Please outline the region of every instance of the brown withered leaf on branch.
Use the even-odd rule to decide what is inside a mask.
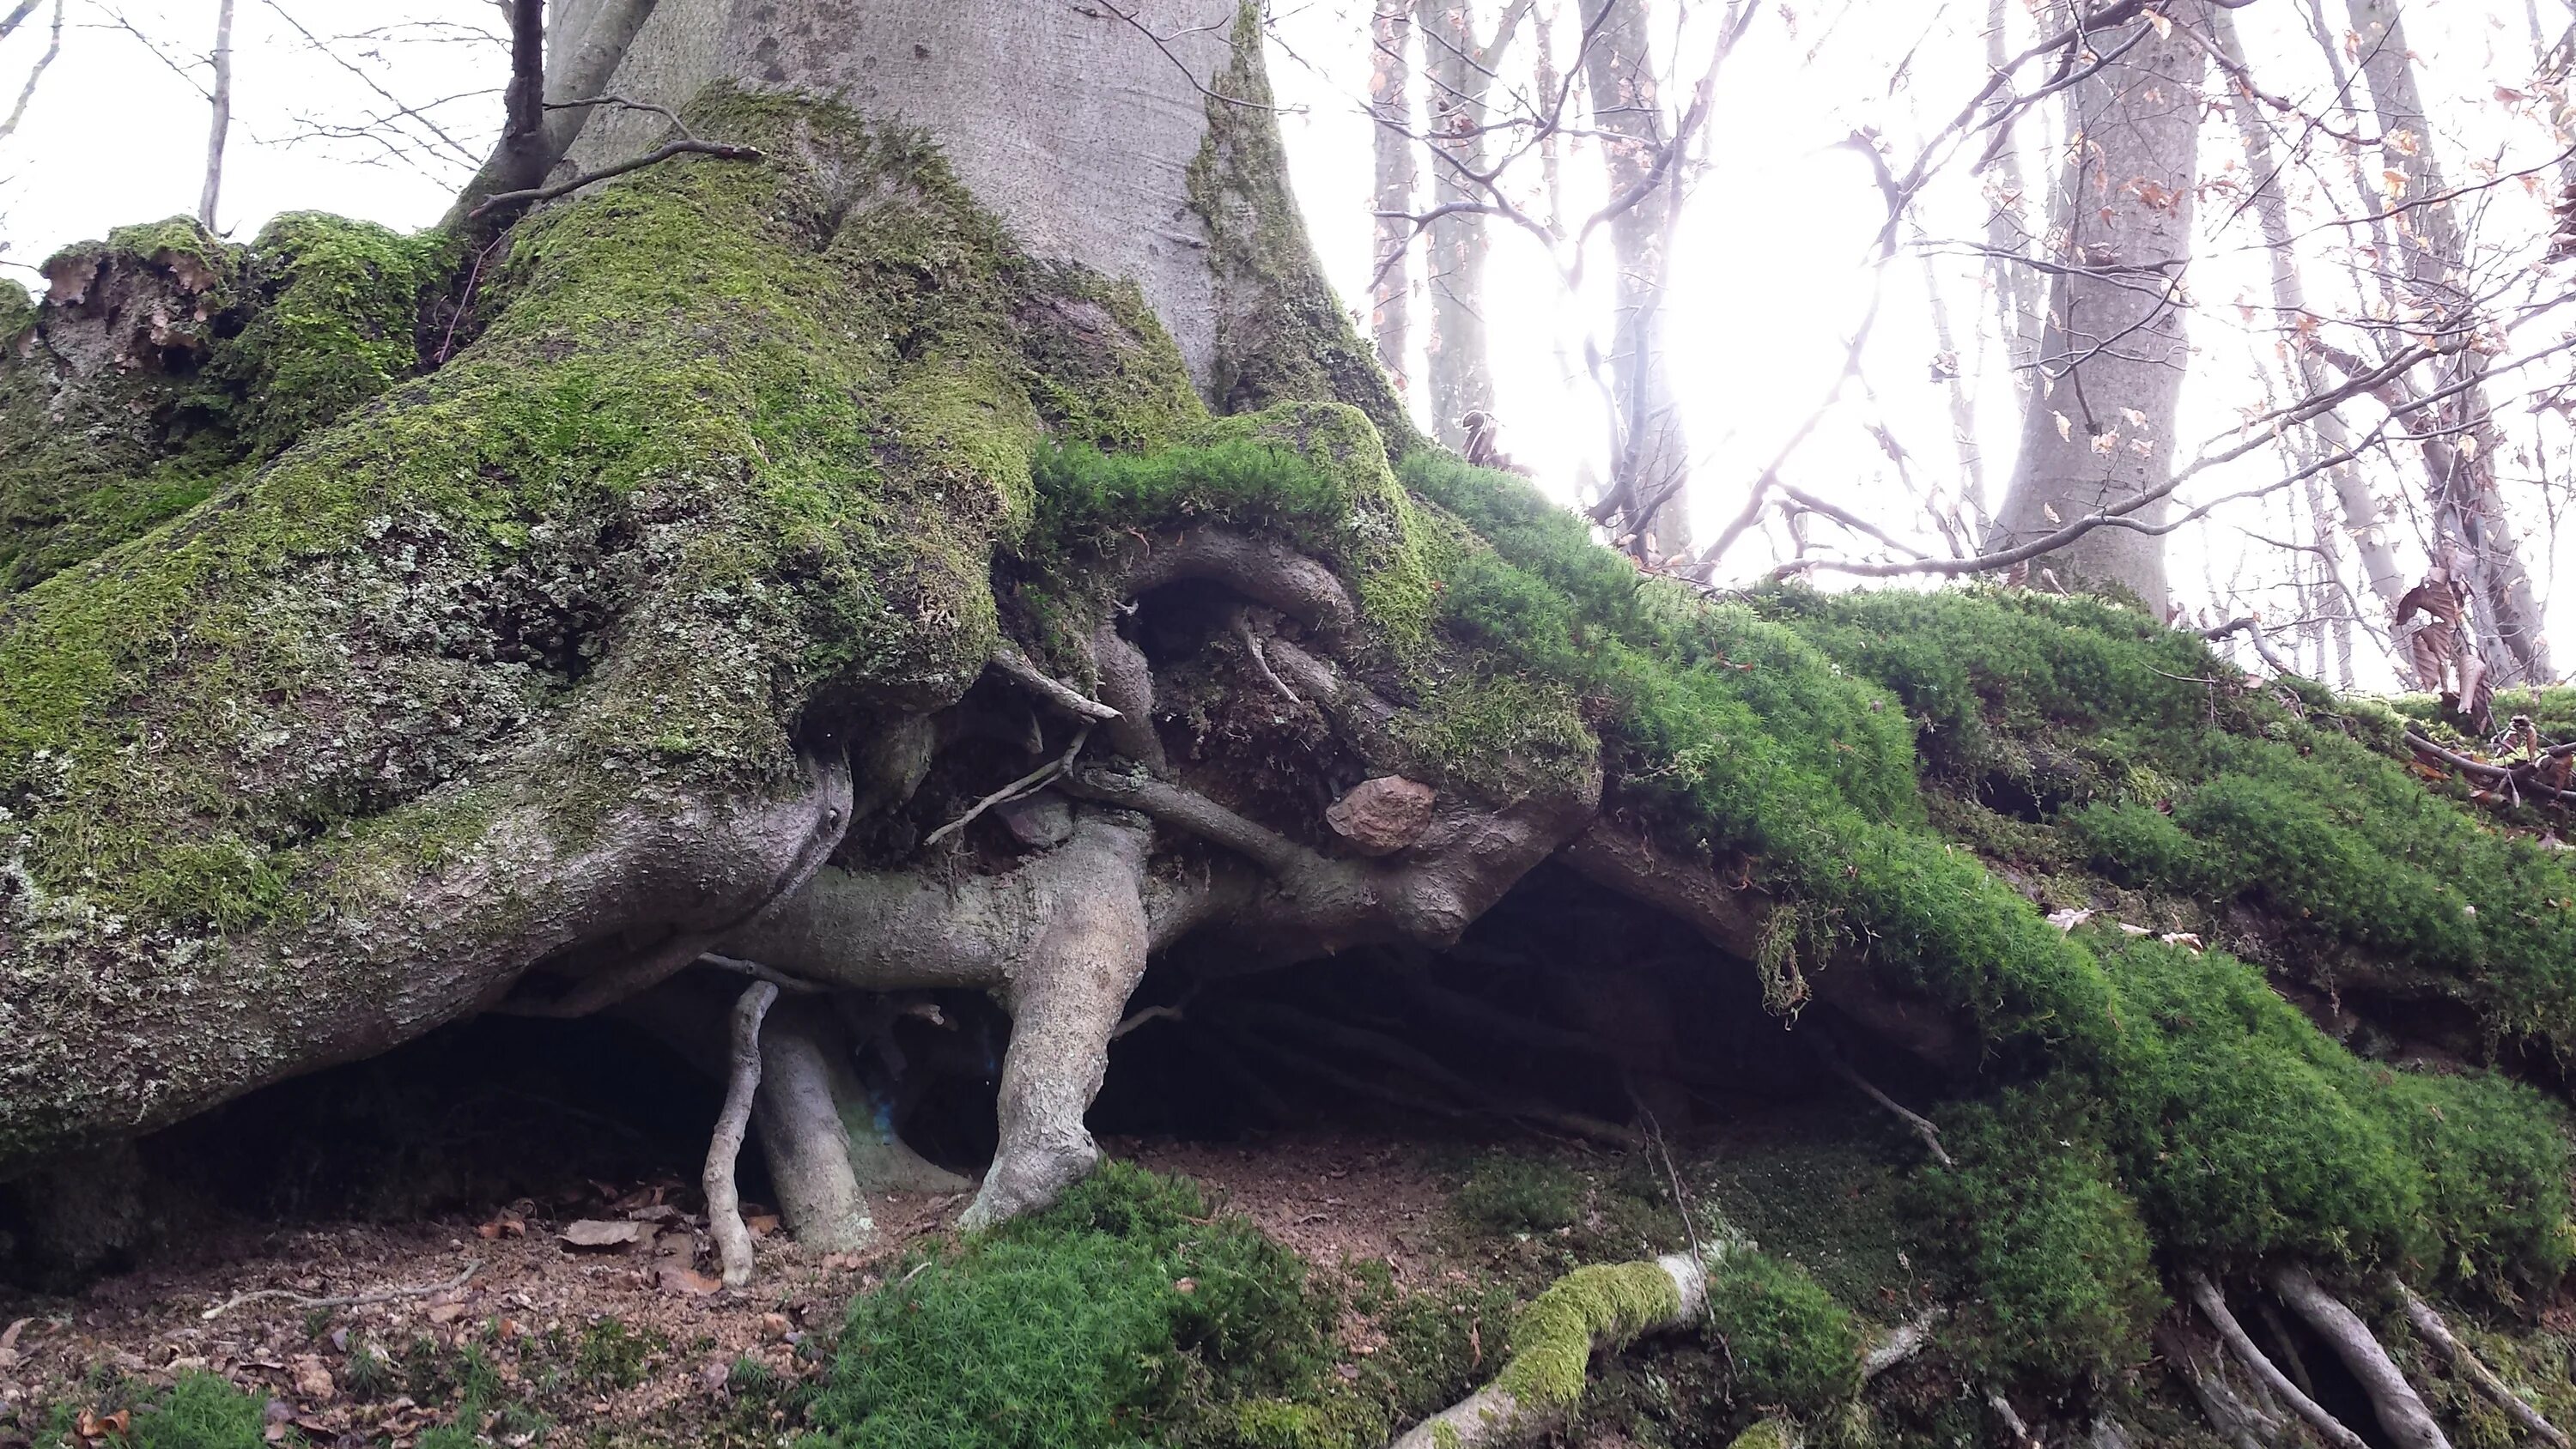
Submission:
[[[2408,648],[2419,688],[2438,691],[2445,687],[2447,666],[2461,653],[2464,602],[2457,584],[2438,575],[2430,576],[2400,597],[2393,622],[2401,629],[2420,611],[2432,621],[2413,635]]]

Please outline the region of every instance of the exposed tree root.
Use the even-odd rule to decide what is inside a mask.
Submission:
[[[741,1215],[734,1170],[762,1075],[761,1028],[766,1011],[779,995],[777,986],[757,980],[745,989],[732,1012],[731,1057],[726,1099],[713,1132],[702,1177],[710,1231],[721,1260],[723,1282],[731,1288],[748,1284],[754,1271],[751,1235]]]
[[[2226,1304],[2216,1285],[2198,1270],[2187,1270],[2181,1275],[2188,1295],[2250,1374],[2276,1396],[2288,1404],[2334,1449],[2367,1449],[2366,1441],[2291,1382],[2253,1342]]]
[[[1078,721],[1093,723],[1116,718],[1121,711],[1094,700],[1043,672],[1015,646],[1006,642],[995,645],[989,667],[1028,690],[1054,709]]]
[[[1581,1399],[1589,1359],[1596,1350],[1618,1348],[1646,1333],[1687,1327],[1699,1318],[1707,1301],[1708,1267],[1690,1254],[1669,1254],[1651,1261],[1579,1268],[1560,1279],[1525,1309],[1512,1334],[1512,1354],[1495,1380],[1452,1407],[1422,1421],[1395,1442],[1394,1449],[1485,1449],[1534,1441],[1563,1423]]]
[[[1219,528],[1203,528],[1157,544],[1127,562],[1120,584],[1130,598],[1185,579],[1218,583],[1328,636],[1350,627],[1358,613],[1345,585],[1323,564],[1267,538],[1249,537]]]
[[[454,1277],[441,1282],[408,1286],[348,1295],[305,1297],[283,1289],[257,1290],[236,1295],[203,1311],[199,1318],[209,1321],[246,1304],[273,1299],[286,1299],[294,1309],[313,1309],[367,1306],[461,1288],[479,1270],[480,1262],[471,1262]]]
[[[1159,775],[1167,770],[1167,761],[1152,719],[1156,695],[1148,661],[1138,647],[1122,636],[1113,622],[1103,622],[1093,633],[1092,652],[1099,690],[1105,703],[1117,710],[1117,717],[1104,721],[1102,727],[1111,748]]]
[[[1930,1121],[1900,1104],[1862,1076],[1829,1040],[1819,1034],[1812,1038],[1816,1054],[1833,1073],[1904,1123],[1923,1141],[1934,1160],[1944,1167],[1954,1167],[1955,1163],[1942,1144],[1937,1127]]]
[[[1105,819],[1093,850],[1060,850],[1076,877],[1055,897],[1033,944],[1011,974],[1004,998],[1015,1020],[1003,1064],[999,1102],[999,1144],[981,1191],[960,1222],[970,1230],[988,1227],[1049,1201],[1092,1168],[1099,1153],[1082,1119],[1105,1077],[1108,1045],[1146,968],[1151,936],[1141,889],[1151,832],[1140,821]]]
[[[2464,1344],[2457,1339],[2440,1313],[2391,1274],[2387,1281],[2403,1303],[2410,1325],[2452,1363],[2473,1385],[2526,1430],[2559,1449],[2569,1449],[2569,1436],[2513,1391]]]
[[[2278,1441],[2283,1425],[2269,1414],[2238,1397],[2218,1368],[2204,1357],[2200,1346],[2175,1327],[2165,1323],[2156,1329],[2155,1339],[2158,1350],[2182,1380],[2212,1428],[2237,1449],[2266,1449]]]
[[[2449,1449],[2448,1441],[2427,1406],[2361,1318],[2325,1288],[2304,1267],[2290,1264],[2273,1267],[2264,1276],[2279,1297],[2328,1343],[2365,1390],[2384,1429],[2400,1449]]]

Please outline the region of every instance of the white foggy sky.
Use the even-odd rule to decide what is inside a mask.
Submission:
[[[1705,538],[1832,386],[1877,274],[1869,249],[1884,212],[1864,161],[1836,144],[1857,127],[1880,131],[1901,170],[1932,116],[1948,116],[1980,76],[1979,0],[1767,3],[1720,77],[1709,163],[1678,237],[1669,354],[1694,456],[1693,509]],[[479,154],[496,123],[505,56],[436,24],[499,28],[490,0],[236,0],[236,117],[221,221],[240,240],[281,209],[324,209],[407,227],[431,224],[470,168],[434,141],[406,161],[365,142],[313,140],[309,120],[348,122],[387,102],[295,35],[287,16],[324,35],[390,26],[377,73],[407,103],[464,94],[431,114],[467,154]],[[211,40],[216,0],[70,0],[63,49],[0,161],[0,269],[34,287],[33,264],[57,247],[123,224],[192,210],[202,172],[205,104],[191,83],[110,18],[122,14],[183,66]],[[1883,421],[1922,477],[1959,475],[1945,388],[1929,377],[1934,345],[1922,262],[1909,251],[1890,264],[1863,371],[1874,400],[1856,383],[1784,471],[1784,478],[1939,551],[1866,425]],[[1270,58],[1297,188],[1319,250],[1346,303],[1362,296],[1371,268],[1364,0],[1274,0],[1278,39]],[[1535,241],[1497,225],[1488,302],[1505,444],[1563,498],[1607,450],[1597,396],[1578,370],[1582,337],[1605,326],[1606,238],[1590,269],[1593,296],[1567,300]],[[2408,17],[2454,186],[2478,158],[2512,169],[2548,159],[2557,143],[2539,123],[2507,117],[2491,93],[2531,74],[2527,0],[2417,0]],[[2193,269],[2195,366],[2181,455],[2232,427],[2235,407],[2260,400],[2250,376],[2251,330],[2228,302],[2267,299],[2249,222],[2210,238],[2225,196],[2203,204],[2205,246]],[[2281,538],[2293,524],[2272,501],[2241,504],[2171,539],[2176,597],[2194,608],[2278,572],[2281,555],[2244,542],[2240,528]],[[1977,425],[1991,503],[2008,478],[2020,402],[1993,353],[1993,314],[1971,261],[1941,257],[1942,289],[1981,398]],[[2238,19],[2266,84],[2304,99],[2325,82],[2298,0],[2257,0]],[[2555,527],[2526,509],[2527,548],[2559,639],[2576,640],[2576,620],[2551,587]],[[1975,192],[1957,175],[1923,207],[1934,235],[1976,235],[1983,218]],[[0,49],[0,116],[47,39],[44,9]],[[2268,451],[2196,479],[2183,494],[2194,502],[2265,482],[2281,470]],[[1686,16],[1681,69],[1697,74],[1716,0],[1669,0],[1658,11]],[[2530,235],[2539,202],[2513,186],[2493,193],[2498,237]],[[1596,158],[1579,151],[1564,159],[1569,210],[1578,216],[1600,196]],[[1750,578],[1786,549],[1777,527],[1730,554],[1727,575]],[[2236,150],[2232,126],[2214,118],[2202,140],[2205,177]],[[2557,424],[2532,466],[2566,471],[2566,437]],[[2526,445],[2535,424],[2501,398],[2499,418]],[[2567,0],[2545,0],[2552,39],[2568,25]],[[2422,558],[2402,520],[2390,526],[2411,568]],[[2257,600],[2275,620],[2296,612],[2285,596]],[[2040,179],[2039,126],[2027,137],[2034,184]],[[2572,320],[2553,315],[2536,324],[2550,341]],[[2331,287],[2320,249],[2310,288]],[[1816,524],[1819,545],[1842,543],[1834,525]],[[1912,55],[1901,85],[1890,87],[1898,58]]]

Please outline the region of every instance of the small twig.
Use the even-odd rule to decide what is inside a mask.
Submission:
[[[1846,1061],[1830,1042],[1819,1034],[1813,1040],[1817,1056],[1832,1072],[1909,1126],[1922,1140],[1935,1160],[1944,1167],[1955,1167],[1955,1162],[1942,1144],[1935,1124],[1897,1102],[1871,1083]]]
[[[826,986],[778,971],[761,963],[711,952],[698,955],[695,964],[746,976],[779,987],[782,991],[798,993],[821,993],[830,990]]]
[[[1140,1010],[1130,1015],[1113,1030],[1109,1039],[1115,1041],[1156,1020],[1182,1021],[1186,1019],[1181,1004],[1159,1005]]]
[[[1302,713],[1310,707],[1277,673],[1269,661],[1251,620],[1249,610],[1240,608],[1234,611],[1231,622],[1234,633],[1261,675],[1292,708]]]
[[[303,1297],[289,1290],[267,1289],[243,1293],[202,1312],[201,1320],[212,1320],[233,1309],[257,1301],[280,1298],[289,1300],[289,1306],[298,1309],[357,1307],[428,1295],[460,1288],[479,1270],[480,1262],[471,1262],[454,1278],[438,1283],[417,1285],[350,1295]]]
[[[1122,718],[1118,710],[1092,699],[1044,672],[1013,644],[1003,642],[996,645],[987,665],[1030,691],[1061,712],[1088,723]]]
[[[559,184],[495,194],[469,211],[468,218],[478,220],[502,207],[523,204],[536,204],[562,197],[589,185],[624,175],[685,154],[704,154],[718,159],[757,162],[766,158],[757,148],[693,139],[682,139],[669,142],[652,152],[620,163],[582,174]]]
[[[741,1215],[735,1169],[762,1073],[759,1033],[767,1010],[780,994],[776,985],[757,980],[745,989],[732,1011],[731,1054],[727,1094],[712,1136],[702,1175],[710,1231],[722,1262],[722,1282],[737,1289],[750,1282],[754,1267],[751,1234]]]
[[[2240,631],[2246,634],[2260,659],[2278,675],[2298,676],[2298,672],[2282,661],[2271,645],[2261,620],[2248,614],[2202,632],[2202,637],[2213,642]]]
[[[925,848],[934,846],[958,832],[988,810],[1032,793],[1069,769],[1086,742],[1091,726],[1087,721],[1075,734],[1072,743],[1063,755],[980,800],[961,816],[936,830],[924,842]]]

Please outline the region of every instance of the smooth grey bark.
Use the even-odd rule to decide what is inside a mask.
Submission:
[[[1375,124],[1373,134],[1374,284],[1372,288],[1372,334],[1379,360],[1401,392],[1408,391],[1412,224],[1410,220],[1418,178],[1412,128],[1411,61],[1412,23],[1407,0],[1377,0],[1369,31],[1373,50],[1369,93]]]
[[[1657,560],[1689,553],[1688,445],[1664,360],[1664,301],[1682,168],[1668,167],[1665,182],[1646,191],[1608,223],[1617,272],[1613,292],[1616,315],[1610,358],[1622,452],[1612,486],[1638,501],[1639,556]],[[1668,139],[1650,35],[1651,0],[1606,0],[1583,58],[1609,196],[1625,196],[1648,179]]]
[[[1211,102],[1204,89],[1232,58],[1230,38],[1240,7],[1232,0],[1128,0],[1118,11],[1011,0],[887,0],[858,7],[843,0],[660,0],[604,88],[631,100],[681,109],[716,85],[834,97],[872,118],[909,124],[930,135],[967,188],[1038,258],[1079,262],[1107,275],[1133,277],[1203,390],[1216,376],[1221,298],[1206,225],[1192,204],[1192,169],[1209,137]],[[667,136],[668,121],[648,112],[605,106],[594,112],[554,173],[557,181],[650,151]]]
[[[1474,5],[1467,0],[1416,0],[1415,17],[1423,52],[1424,112],[1434,154],[1430,198],[1434,208],[1485,200],[1467,173],[1481,175],[1493,165],[1487,133],[1494,71],[1531,7],[1531,0],[1512,0],[1489,38],[1479,39]],[[1494,395],[1486,327],[1485,268],[1490,249],[1489,229],[1482,214],[1460,213],[1442,217],[1426,227],[1425,272],[1432,307],[1425,338],[1425,392],[1439,441],[1461,449],[1467,436],[1463,420],[1471,412],[1493,410]]]
[[[2488,366],[2487,355],[2472,345],[2460,345],[2437,362],[2439,386],[2472,385],[2411,422],[2414,431],[2444,438],[2443,446],[2424,448],[2439,538],[2456,541],[2470,565],[2481,643],[2499,684],[2552,678],[2543,623],[2509,512],[2497,488],[2494,466],[2500,443],[2480,379]],[[2468,343],[2483,322],[2458,214],[2450,201],[2438,200],[2448,189],[2417,83],[2400,8],[2393,0],[2347,0],[2351,25],[2362,39],[2361,60],[2382,142],[2382,164],[2406,179],[2404,223],[2393,228],[2401,279],[2411,300],[2433,309],[2460,344]],[[2474,447],[2449,444],[2455,435]]]
[[[2047,312],[2015,472],[1987,543],[1991,552],[2027,543],[2066,523],[2154,490],[2170,479],[2179,397],[2188,362],[2182,285],[2190,254],[2204,51],[2187,29],[2207,29],[2202,0],[2187,0],[2163,11],[2170,33],[2145,18],[2093,39],[2100,66],[2067,93],[2071,153],[2062,179],[2068,223],[2062,252],[2052,258]],[[2127,527],[2100,527],[2031,566],[2053,570],[2070,587],[2079,580],[2127,589],[2161,619],[2170,605],[2162,538]],[[2159,525],[2169,512],[2162,499],[2129,515],[2142,525]]]

